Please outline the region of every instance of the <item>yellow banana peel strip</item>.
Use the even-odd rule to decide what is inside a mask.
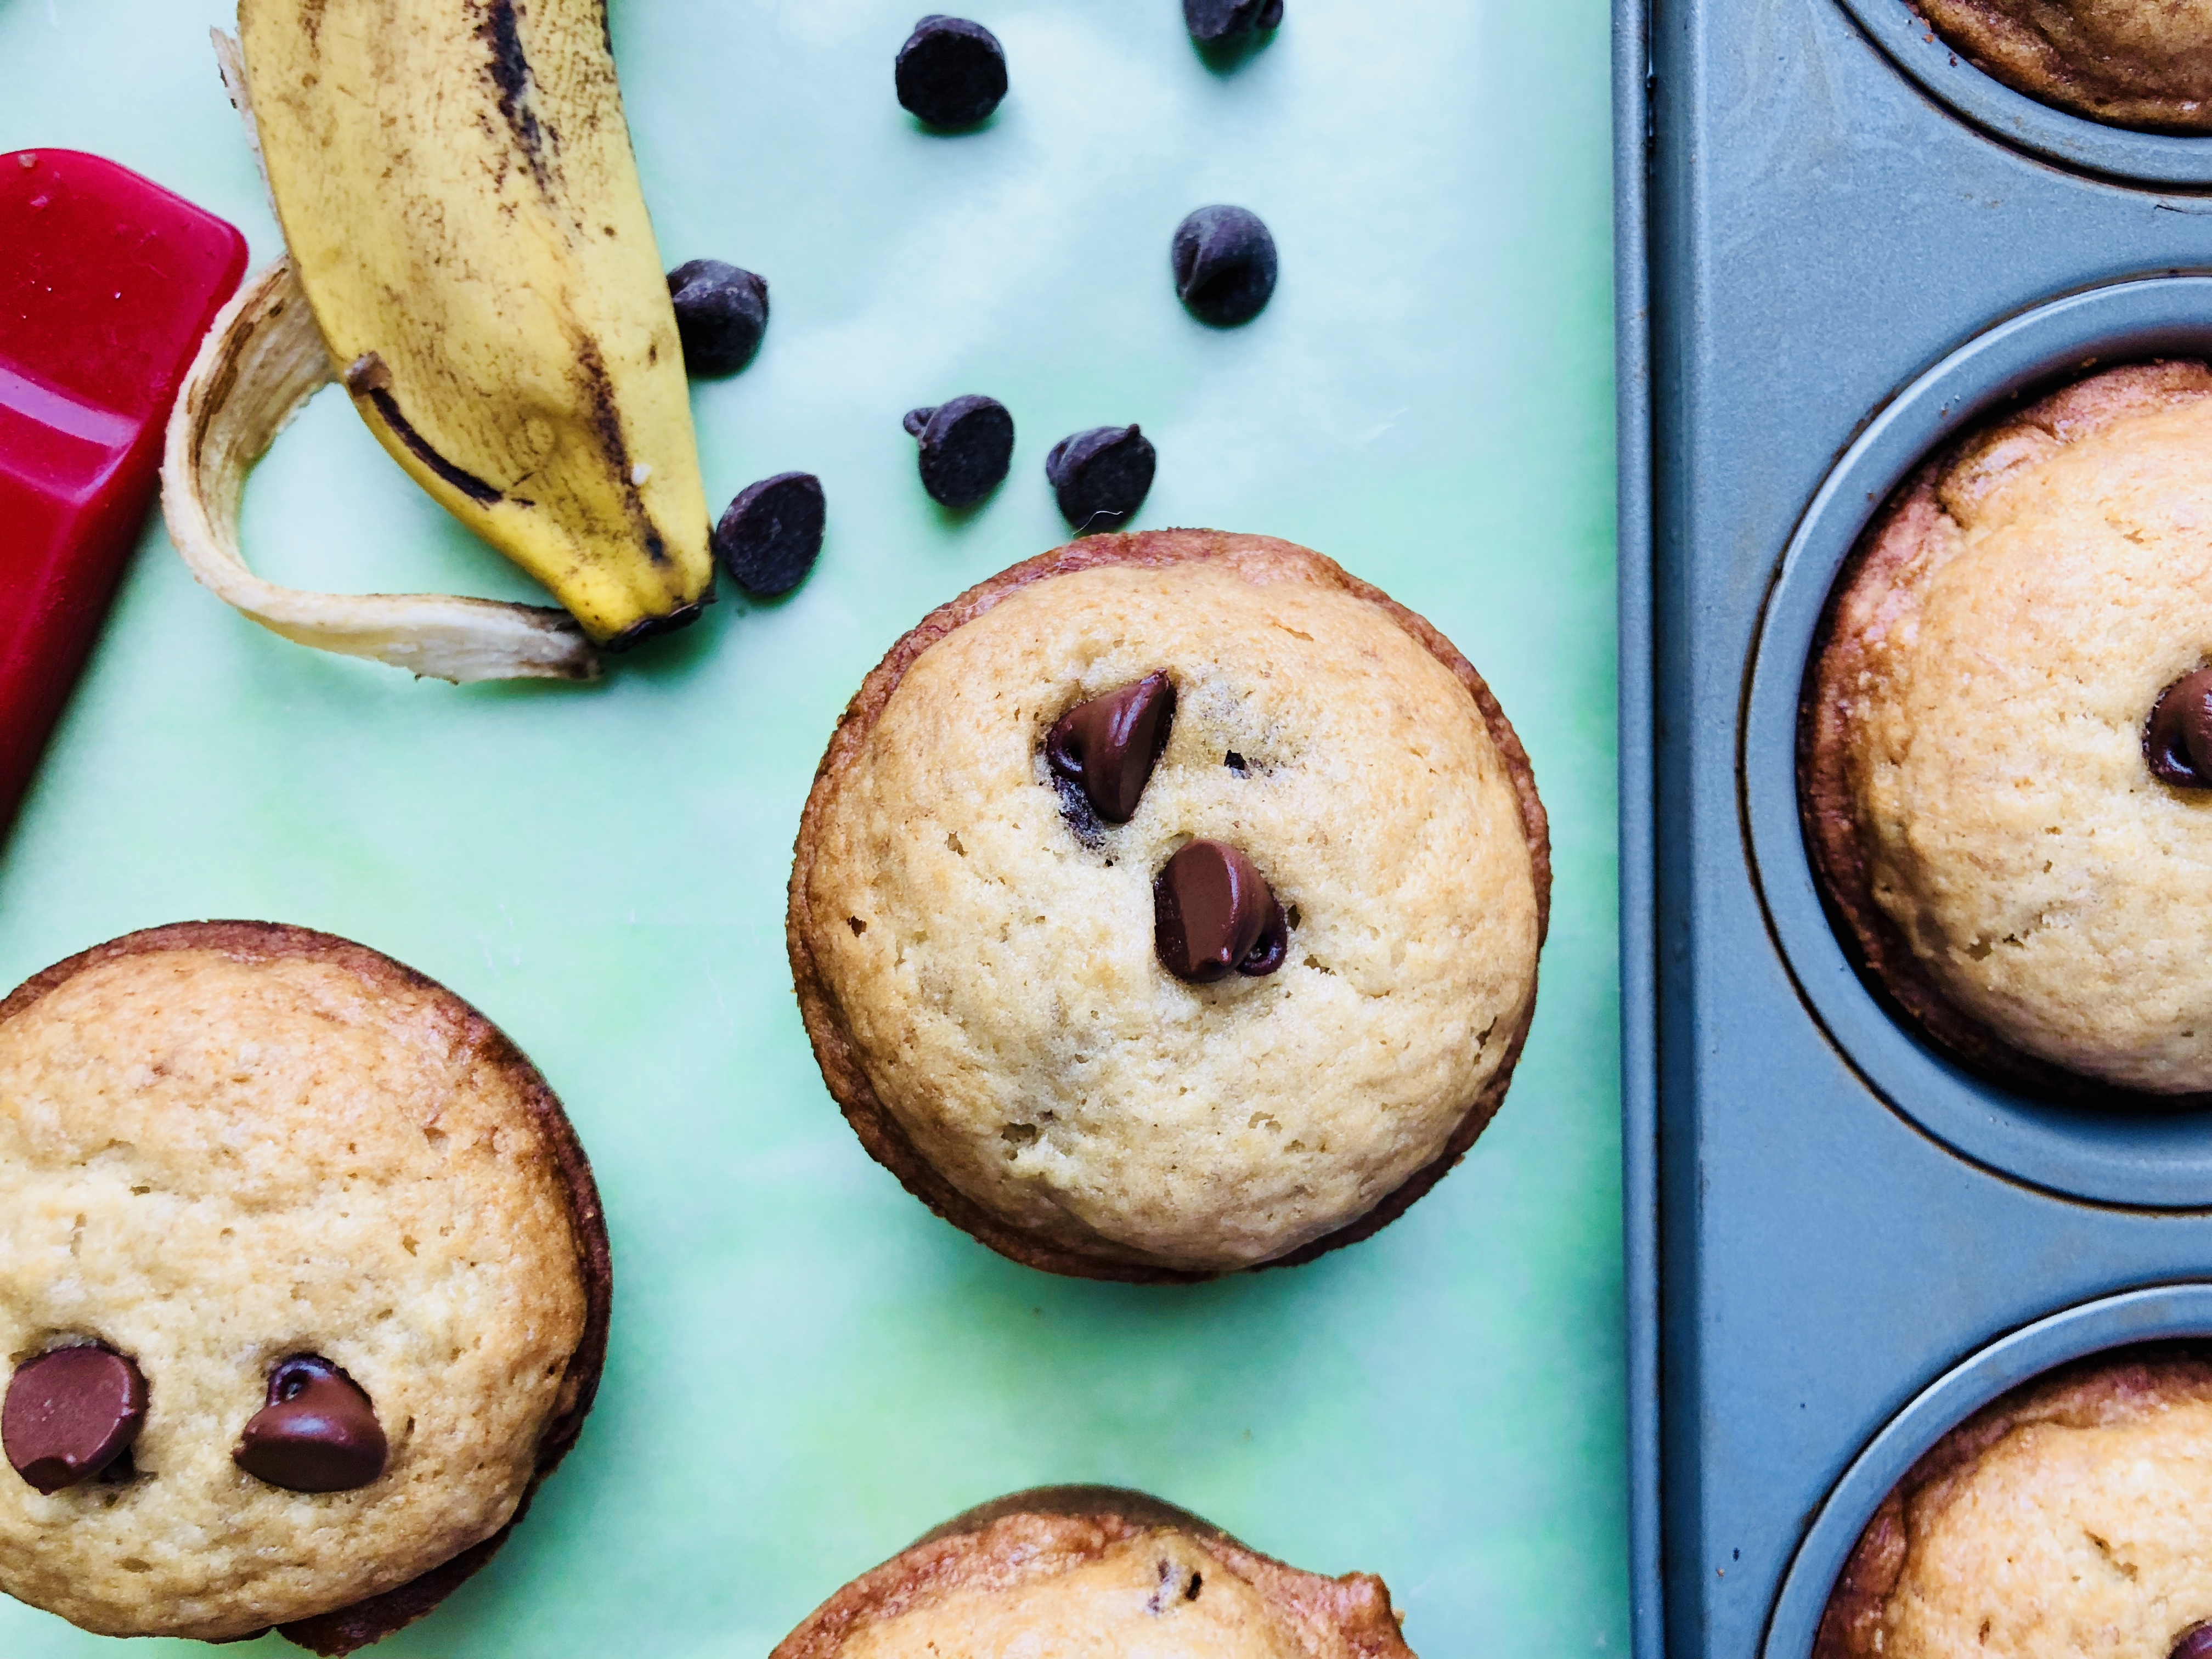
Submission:
[[[252,277],[216,319],[188,373],[167,428],[161,478],[164,516],[173,541],[197,580],[234,608],[270,630],[306,647],[376,660],[428,678],[459,683],[515,678],[593,679],[601,672],[599,654],[572,617],[560,609],[446,595],[338,595],[288,588],[255,576],[239,550],[239,518],[247,474],[308,398],[337,377],[313,313],[287,257]]]

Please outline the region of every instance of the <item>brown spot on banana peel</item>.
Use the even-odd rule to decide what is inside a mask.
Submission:
[[[349,392],[358,399],[366,399],[393,434],[434,475],[478,504],[489,505],[502,499],[502,491],[447,459],[426,441],[401,412],[389,389],[392,380],[390,370],[379,354],[369,351],[353,361],[341,377]]]
[[[544,151],[548,135],[530,103],[532,71],[521,43],[516,0],[485,0],[481,9],[484,17],[477,32],[491,50],[488,72],[496,90],[498,108],[519,144],[541,191],[548,188],[549,181]]]
[[[599,439],[602,455],[610,468],[640,544],[656,567],[670,563],[665,539],[648,514],[628,453],[613,385],[596,343],[585,337],[577,345],[579,368],[583,377],[592,429]]]

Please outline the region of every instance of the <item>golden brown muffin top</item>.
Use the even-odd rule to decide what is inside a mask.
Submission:
[[[2065,1093],[2074,1081],[2176,1097],[2212,1090],[2212,902],[2195,902],[2212,863],[2212,793],[2171,787],[2151,775],[2144,753],[2144,724],[2166,688],[2212,658],[2212,370],[2172,362],[2105,371],[1980,431],[1925,465],[1876,523],[1843,576],[1807,696],[1801,794],[1815,862],[1863,960],[1900,1004],[1944,1045],[2012,1079]]]
[[[834,740],[806,811],[792,884],[794,974],[826,1076],[866,1141],[927,1198],[998,1249],[1060,1271],[1203,1275],[1288,1257],[1356,1224],[1460,1152],[1500,1095],[1532,1006],[1548,876],[1540,811],[1510,729],[1440,636],[1314,552],[1267,539],[1185,532],[1092,538],[1018,569],[920,628],[868,681]],[[1195,836],[1231,842],[1253,858],[1291,920],[1288,959],[1269,975],[1192,986],[1167,972],[1155,951],[1153,878],[1170,854]],[[1071,822],[1042,755],[1048,730],[1070,708],[1164,669],[1177,686],[1168,744],[1126,824]]]
[[[1136,1493],[1101,1487],[1061,1487],[1019,1494],[969,1512],[837,1592],[777,1647],[770,1659],[1015,1659],[1040,1653],[1073,1659],[1411,1659],[1382,1581],[1366,1573],[1332,1579],[1294,1569],[1255,1553],[1194,1516]]]
[[[144,1376],[150,1400],[125,1480],[87,1482],[46,1495],[0,1468],[0,1589],[100,1633],[236,1637],[276,1625],[319,1651],[343,1651],[417,1617],[483,1557],[436,1571],[497,1536],[574,1436],[595,1384],[605,1339],[605,1244],[587,1167],[543,1079],[496,1030],[450,993],[374,952],[324,935],[253,923],[212,923],[137,934],[48,970],[0,1004],[0,1359],[9,1373],[53,1347],[96,1343],[128,1357]],[[365,1487],[319,1494],[286,1490],[249,1475],[231,1457],[278,1361],[304,1352],[328,1358],[367,1393],[390,1446],[383,1473]]]
[[[2187,133],[2212,131],[2212,0],[1915,0],[1918,9],[1945,40],[1993,77],[2039,100],[2115,125]]]
[[[1967,1419],[1922,1458],[1875,1514],[1838,1582],[1816,1644],[1814,1659],[2073,1659],[2092,1653],[2114,1659],[2166,1659],[2183,1632],[2212,1617],[2212,1363],[2154,1352],[2087,1361],[2038,1380]]]

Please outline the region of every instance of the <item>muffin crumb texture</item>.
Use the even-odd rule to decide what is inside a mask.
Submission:
[[[317,940],[293,931],[221,923],[170,933],[248,937],[240,948],[143,949],[100,959],[0,1004],[0,1356],[9,1373],[52,1347],[99,1342],[133,1358],[148,1380],[149,1410],[122,1474],[45,1495],[0,1467],[0,1589],[95,1632],[228,1638],[344,1607],[405,1584],[504,1527],[533,1480],[541,1432],[574,1401],[569,1370],[588,1312],[564,1182],[503,1039],[455,997],[358,947],[260,952],[263,933]],[[318,1494],[282,1490],[245,1474],[232,1455],[278,1361],[303,1353],[325,1357],[367,1392],[390,1445],[384,1473],[365,1487]]]
[[[848,763],[824,764],[835,781],[801,848],[808,945],[871,1087],[931,1166],[988,1213],[1070,1250],[1197,1272],[1231,1271],[1279,1258],[1361,1216],[1440,1156],[1526,1029],[1540,934],[1540,814],[1531,834],[1515,778],[1467,687],[1380,604],[1308,576],[1328,562],[1284,544],[1257,544],[1235,556],[1094,566],[1020,586],[932,643],[908,667]],[[1200,837],[1227,842],[1255,863],[1290,923],[1280,971],[1193,985],[1166,972],[1155,949],[1154,878],[1176,850]],[[1176,696],[1169,740],[1127,823],[1068,809],[1043,754],[1046,734],[1070,708],[1165,669]]]
[[[2032,98],[2111,125],[2184,134],[2212,131],[2212,0],[1917,0],[1917,8],[1946,40],[1987,73]]]
[[[2089,1653],[2114,1659],[2167,1659],[2182,1633],[2212,1616],[2212,1365],[2192,1358],[2154,1358],[2070,1367],[2008,1396],[1962,1425],[1925,1455],[1875,1515],[1846,1567],[1825,1617],[1814,1659],[2073,1659]]]
[[[2145,762],[2144,725],[2166,687],[2212,658],[2212,371],[2179,362],[2110,370],[2044,400],[1926,466],[1888,509],[1845,576],[1809,696],[1805,807],[1817,861],[1870,967],[1946,1046],[2002,1067],[2002,1047],[2099,1085],[2173,1096],[2212,1090],[2212,794],[2161,784]]]

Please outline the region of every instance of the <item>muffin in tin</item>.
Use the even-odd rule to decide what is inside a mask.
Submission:
[[[933,1659],[955,1653],[985,1659],[1048,1653],[1060,1659],[1106,1659],[1139,1653],[1162,1659],[1412,1659],[1382,1581],[1364,1572],[1333,1578],[1297,1570],[1256,1553],[1194,1516],[1143,1494],[1103,1486],[1059,1486],[1015,1494],[964,1513],[837,1592],[776,1647],[770,1659]]]
[[[1525,753],[1480,676],[1431,626],[1314,551],[1267,538],[1176,531],[1089,538],[1004,572],[925,618],[866,679],[831,740],[804,813],[789,892],[788,943],[801,1007],[827,1084],[867,1149],[941,1214],[1014,1260],[1081,1277],[1173,1281],[1307,1258],[1378,1230],[1425,1192],[1468,1150],[1503,1097],[1532,1016],[1550,883],[1547,828]]]
[[[2108,124],[2149,131],[2187,134],[2212,132],[2212,0],[1916,0],[1917,8],[1948,43],[1997,80],[2039,101]]]
[[[1814,1659],[2006,1659],[2094,1653],[2122,1659],[2199,1659],[2212,1652],[2212,1365],[2200,1352],[2166,1346],[2103,1355],[2052,1372],[1996,1402],[1951,1431],[1915,1464],[1869,1521],[1834,1589],[1815,1644]]]
[[[112,941],[37,975],[0,1004],[0,1589],[99,1633],[238,1639],[272,1628],[321,1655],[349,1653],[421,1617],[489,1559],[577,1436],[601,1374],[611,1286],[606,1236],[588,1164],[557,1102],[534,1066],[483,1018],[441,987],[366,947],[295,927],[211,921],[157,928]]]
[[[2201,896],[2212,858],[2212,372],[2198,362],[2124,366],[2093,375],[1979,429],[1924,465],[1879,515],[1842,574],[1808,672],[1801,726],[1800,799],[1813,862],[1844,938],[1879,988],[1941,1048],[2014,1087],[2091,1104],[2203,1103],[2212,1086],[2212,902]]]

